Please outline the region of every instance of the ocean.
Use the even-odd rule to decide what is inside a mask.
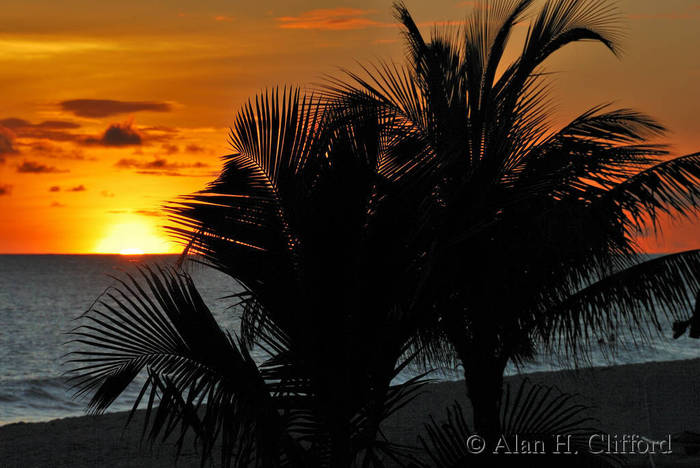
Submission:
[[[63,343],[70,339],[67,333],[77,325],[75,318],[88,309],[101,292],[116,281],[111,277],[135,271],[137,264],[171,264],[177,260],[177,255],[148,255],[137,257],[114,255],[0,255],[0,425],[22,421],[29,422],[84,415],[87,400],[75,400],[64,375],[63,355],[70,349]],[[605,342],[591,352],[591,364],[595,366],[700,358],[700,340],[692,340],[686,337],[676,340],[669,338],[656,339],[650,343],[627,349],[623,346],[614,357],[607,356]],[[233,300],[224,297],[238,290],[236,284],[226,276],[205,267],[195,267],[190,270],[194,280],[221,327],[231,332],[237,332],[240,324],[238,312],[230,307]],[[544,357],[537,362],[522,366],[521,372],[551,371],[562,368],[562,362]],[[130,410],[140,386],[134,385],[112,405],[110,411]],[[431,377],[442,379],[459,379],[459,371],[446,371]],[[253,357],[259,361],[263,359],[263,355],[253,351]],[[407,378],[411,371],[406,372],[399,379]],[[513,373],[518,370],[510,367],[506,372]],[[665,329],[670,333],[670,324]]]

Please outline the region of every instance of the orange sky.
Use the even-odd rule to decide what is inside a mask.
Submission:
[[[202,188],[219,171],[219,156],[227,153],[227,129],[238,106],[261,88],[278,84],[320,83],[323,74],[380,58],[402,59],[400,37],[391,17],[390,1],[271,1],[265,2],[124,0],[120,2],[4,0],[0,20],[0,253],[81,253],[133,251],[178,252],[158,227],[165,221],[158,211],[163,202]],[[634,107],[655,116],[672,130],[667,140],[676,155],[700,150],[700,60],[700,0],[629,0],[618,2],[625,21],[624,57],[620,61],[598,46],[578,44],[553,57],[546,68],[557,72],[555,95],[561,122],[596,104],[613,101],[616,105]],[[427,33],[432,22],[464,19],[473,1],[405,1]],[[649,251],[670,251],[700,247],[700,223],[685,222],[667,229],[663,242],[648,242]]]

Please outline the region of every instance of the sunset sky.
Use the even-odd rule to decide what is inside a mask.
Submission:
[[[177,252],[180,247],[169,242],[159,227],[165,222],[158,209],[166,201],[202,188],[218,174],[221,156],[227,153],[227,130],[237,109],[247,98],[263,88],[280,84],[312,84],[321,82],[324,74],[382,59],[403,60],[399,31],[392,19],[390,0],[237,2],[213,0],[129,0],[97,2],[93,0],[4,0],[0,21],[0,253]],[[628,0],[618,2],[624,25],[623,57],[619,60],[597,45],[579,44],[566,48],[546,64],[548,70],[557,72],[555,94],[560,123],[594,105],[608,102],[650,113],[672,130],[666,141],[677,155],[700,150],[700,0]],[[459,21],[467,16],[473,1],[405,1],[426,34],[434,22]],[[687,222],[668,228],[661,243],[647,241],[649,251],[672,251],[700,247],[700,222]]]

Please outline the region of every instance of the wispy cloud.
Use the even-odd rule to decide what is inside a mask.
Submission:
[[[201,162],[191,163],[183,163],[171,162],[163,158],[159,158],[149,161],[143,161],[136,159],[125,158],[115,162],[115,167],[122,169],[137,169],[136,173],[140,174],[149,175],[181,176],[186,175],[179,172],[181,169],[198,168],[204,168],[209,166]]]
[[[35,124],[23,119],[15,117],[12,117],[0,120],[0,128],[4,128],[8,129],[18,138],[23,138],[40,139],[56,141],[75,141],[83,137],[70,131],[82,127],[77,123],[68,121],[56,120],[45,121]]]
[[[25,143],[21,143],[22,152],[32,156],[54,159],[83,161],[87,160],[96,162],[97,158],[85,156],[82,150],[75,148],[67,148],[64,146],[40,140]]]
[[[0,185],[0,196],[8,196],[11,194],[13,186],[8,184],[2,184],[4,185]]]
[[[59,192],[61,190],[60,187],[61,186],[52,186],[49,188],[49,192]]]
[[[225,15],[218,15],[214,17],[215,21],[220,22],[230,22],[234,21],[235,18],[231,16]]]
[[[112,198],[116,195],[114,193],[107,190],[102,190],[100,193],[100,195],[106,198]]]
[[[49,58],[61,54],[72,54],[88,52],[111,51],[122,49],[120,45],[111,42],[87,40],[63,40],[53,38],[44,40],[8,39],[4,39],[0,40],[0,59],[19,59],[24,60],[42,58]]]
[[[51,203],[50,207],[56,208],[65,207],[66,205],[56,201],[55,201]]]
[[[159,112],[168,112],[172,110],[171,104],[166,102],[152,101],[126,101],[99,99],[74,99],[60,102],[59,105],[65,111],[81,117],[97,118],[144,111]]]
[[[316,9],[304,12],[297,16],[285,16],[276,18],[279,27],[284,29],[335,30],[350,30],[363,29],[376,26],[385,25],[368,17],[373,11],[352,8],[339,7],[332,9]]]
[[[108,210],[107,212],[111,214],[122,214],[131,213],[140,215],[145,216],[158,217],[165,216],[162,212],[155,210],[132,210],[120,209],[118,210]]]
[[[76,186],[68,189],[67,191],[72,192],[82,192],[87,190],[85,186],[81,184],[81,185]]]
[[[55,173],[59,173],[70,172],[67,170],[62,170],[52,166],[49,166],[32,161],[24,161],[23,163],[17,166],[17,173],[31,173],[36,174]]]
[[[159,217],[163,216],[163,213],[159,211],[151,210],[137,210],[133,212],[133,213],[145,216]]]

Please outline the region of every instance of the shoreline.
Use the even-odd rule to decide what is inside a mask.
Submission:
[[[700,433],[700,359],[642,363],[515,375],[506,377],[505,383],[515,389],[524,378],[532,383],[554,386],[561,391],[578,395],[577,402],[593,407],[588,415],[598,420],[597,427],[609,434],[635,434],[656,440],[685,431]],[[42,466],[67,467],[116,466],[134,466],[164,467],[173,465],[173,442],[159,443],[151,450],[147,442],[141,443],[143,411],[139,411],[128,427],[124,428],[128,412],[110,413],[98,416],[74,416],[42,422],[17,422],[0,426],[0,465],[9,467]],[[470,412],[463,381],[433,382],[414,401],[387,420],[385,430],[393,442],[413,444],[431,415],[439,422],[445,418],[445,409],[456,401],[462,405],[467,416]],[[675,450],[672,455],[658,455],[653,459],[657,466],[700,466],[700,454],[689,456]],[[200,460],[191,445],[186,442],[178,466],[199,466]],[[631,466],[647,466],[649,458],[636,455]]]

